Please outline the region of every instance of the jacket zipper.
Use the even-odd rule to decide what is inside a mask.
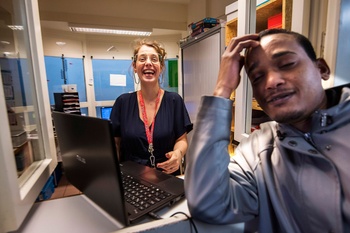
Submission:
[[[314,146],[315,146],[310,133],[308,132],[309,133],[304,133],[304,136],[305,140],[312,144]]]
[[[327,113],[321,113],[321,115],[320,126],[323,127],[327,126],[327,123],[328,117]],[[304,133],[304,136],[305,140],[312,144],[315,148],[316,147],[311,136],[311,134],[309,131],[308,133]]]

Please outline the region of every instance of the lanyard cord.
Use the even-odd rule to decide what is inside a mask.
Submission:
[[[153,145],[153,134],[154,130],[155,120],[156,115],[158,106],[160,100],[160,96],[161,90],[159,89],[157,96],[155,105],[155,109],[153,121],[151,128],[149,127],[147,115],[145,107],[145,104],[140,90],[139,95],[139,97],[142,114],[143,121],[144,123],[147,140],[149,145],[148,150],[150,154],[150,158],[151,166],[154,167],[155,167],[155,157],[153,153],[154,150]]]

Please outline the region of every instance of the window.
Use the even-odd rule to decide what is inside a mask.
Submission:
[[[0,95],[0,118],[1,122],[0,141],[0,181],[1,189],[7,191],[0,194],[0,232],[6,232],[16,230],[20,225],[29,211],[36,198],[55,167],[57,163],[52,122],[50,114],[50,106],[47,89],[40,29],[40,24],[37,0],[1,0],[0,5],[0,66],[1,70]]]

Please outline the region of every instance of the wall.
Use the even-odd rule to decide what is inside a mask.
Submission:
[[[103,36],[89,35],[85,35],[77,33],[56,31],[44,29],[43,32],[43,38],[44,54],[47,56],[60,56],[63,54],[67,57],[81,57],[82,55],[91,56],[102,59],[123,59],[127,59],[131,58],[133,50],[132,44],[135,37],[125,37],[102,35]],[[175,35],[161,36],[148,38],[157,40],[163,44],[168,54],[167,58],[177,58],[179,50],[178,42],[181,38],[180,33]],[[65,42],[66,44],[61,46],[57,45],[56,42]],[[108,52],[107,49],[112,46],[115,47]]]
[[[131,43],[134,38],[130,37],[112,36],[96,36],[86,35],[64,31],[53,30],[46,27],[45,19],[54,19],[58,20],[64,17],[72,22],[81,20],[74,18],[72,13],[77,11],[82,19],[90,18],[91,21],[99,19],[95,24],[106,25],[110,25],[114,23],[111,17],[117,15],[120,17],[136,17],[128,22],[120,22],[129,27],[131,22],[139,24],[134,26],[144,27],[140,22],[152,27],[152,23],[158,25],[161,18],[166,14],[168,20],[163,22],[169,24],[166,26],[176,29],[181,29],[186,32],[188,23],[196,22],[206,17],[212,17],[226,19],[225,12],[225,7],[230,4],[238,0],[191,0],[187,7],[187,25],[182,24],[183,28],[179,28],[180,24],[179,19],[183,17],[185,5],[174,4],[175,8],[170,10],[180,15],[174,16],[169,13],[169,9],[163,9],[163,4],[157,4],[157,9],[153,9],[149,21],[145,20],[141,20],[137,21],[137,11],[129,12],[127,5],[123,0],[117,7],[114,1],[107,0],[102,10],[106,11],[104,18],[98,17],[94,17],[95,13],[90,9],[75,7],[73,3],[66,0],[59,3],[53,12],[51,3],[44,1],[39,1],[40,7],[40,16],[42,23],[43,41],[45,55],[54,56],[60,56],[63,54],[68,57],[79,57],[83,55],[88,56],[92,55],[101,58],[112,58],[112,57],[124,59],[129,58],[132,53],[132,48]],[[177,42],[188,35],[187,33],[159,36],[154,38],[163,43],[165,48],[168,53],[168,58],[174,58],[178,56],[179,47]],[[67,44],[63,46],[55,45],[57,41],[63,41]],[[84,5],[88,6],[93,5],[93,1],[89,0]],[[109,52],[105,51],[113,45],[116,49]],[[72,12],[62,12],[64,10],[70,8]],[[140,5],[142,9],[144,10],[146,6]],[[123,9],[122,13],[117,13]],[[140,1],[139,4],[145,4]]]
[[[105,101],[96,101],[95,90],[95,81],[93,73],[93,66],[91,56],[95,59],[105,59],[130,60],[130,66],[133,53],[133,41],[139,38],[133,37],[101,35],[86,35],[78,33],[68,32],[64,32],[56,30],[44,29],[43,32],[43,39],[44,55],[47,56],[61,57],[62,55],[66,58],[81,58],[85,55],[84,70],[84,74],[86,86],[86,97],[87,101],[82,101],[80,105],[84,113],[93,116],[98,116],[99,111],[96,111],[96,107],[101,106],[112,106],[115,100]],[[162,43],[167,53],[167,59],[177,58],[179,54],[179,48],[178,41],[182,38],[180,34],[170,35],[152,37],[148,39],[157,40]],[[57,45],[56,42],[65,42],[65,45]]]
[[[50,28],[45,20],[49,18],[59,20],[61,16],[57,13],[65,9],[63,5],[68,5],[67,1],[63,1],[62,5],[58,6],[55,12],[50,11],[50,8],[45,1],[39,1],[40,5],[40,12],[43,26],[42,31],[44,54],[46,56],[52,56],[74,58],[80,58],[83,56],[87,58],[93,57],[95,59],[131,59],[133,48],[133,41],[135,37],[122,36],[96,35],[82,34],[61,30],[57,30]],[[235,1],[233,0],[191,0],[188,6],[188,22],[193,22],[198,21],[206,17],[224,18],[225,7]],[[167,58],[175,58],[179,57],[179,41],[188,35],[186,24],[181,33],[159,36],[151,36],[150,39],[155,39],[162,43],[167,52]],[[93,85],[87,85],[87,96],[88,102],[80,104],[83,107],[89,107],[89,115],[93,116],[97,113],[94,111],[96,104],[92,101],[95,97]],[[85,79],[88,84],[93,83],[93,79],[91,59],[86,59],[85,69]],[[100,17],[94,17],[94,13],[90,11],[82,12],[79,16],[85,19],[89,13],[94,19]],[[107,14],[103,19],[107,22],[99,22],[106,24],[112,24],[112,22],[108,22],[108,15],[112,15],[111,11],[106,8]],[[71,22],[74,18],[70,9],[63,13],[61,13],[66,15]],[[183,85],[180,71],[179,74],[179,86]],[[110,8],[114,8],[115,4],[111,2],[107,1],[107,6],[110,2]],[[97,105],[111,105],[111,103],[97,103]],[[65,42],[65,45],[57,45],[56,42]],[[183,12],[183,9],[173,9],[177,11]],[[161,11],[163,15],[165,11],[159,10],[155,10],[156,12]],[[183,94],[180,88],[179,95]],[[87,4],[93,4],[90,0]],[[182,13],[178,17],[182,17]],[[55,22],[59,25],[61,23]],[[174,21],[172,18],[170,21]]]
[[[206,17],[220,18],[221,19],[226,20],[225,11],[225,7],[237,1],[238,0],[191,0],[189,5],[188,6],[188,24],[193,23],[191,22],[196,22]]]
[[[55,1],[39,0],[40,16],[41,20],[48,21],[54,21],[58,24],[73,23],[109,26],[115,27],[150,28],[184,30],[186,26],[187,8],[186,4],[176,3],[169,1],[139,0],[102,0],[98,1],[94,0],[65,0]]]

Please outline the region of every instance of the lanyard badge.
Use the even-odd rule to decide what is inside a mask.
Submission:
[[[153,153],[154,152],[153,141],[153,136],[155,121],[156,114],[158,106],[160,100],[160,96],[161,90],[159,89],[156,100],[154,117],[151,129],[148,126],[148,120],[144,101],[140,90],[139,95],[140,103],[142,114],[143,120],[145,128],[146,135],[149,146],[148,147],[148,151],[150,154],[150,158],[149,156],[150,162],[152,167],[155,167],[155,157]]]

